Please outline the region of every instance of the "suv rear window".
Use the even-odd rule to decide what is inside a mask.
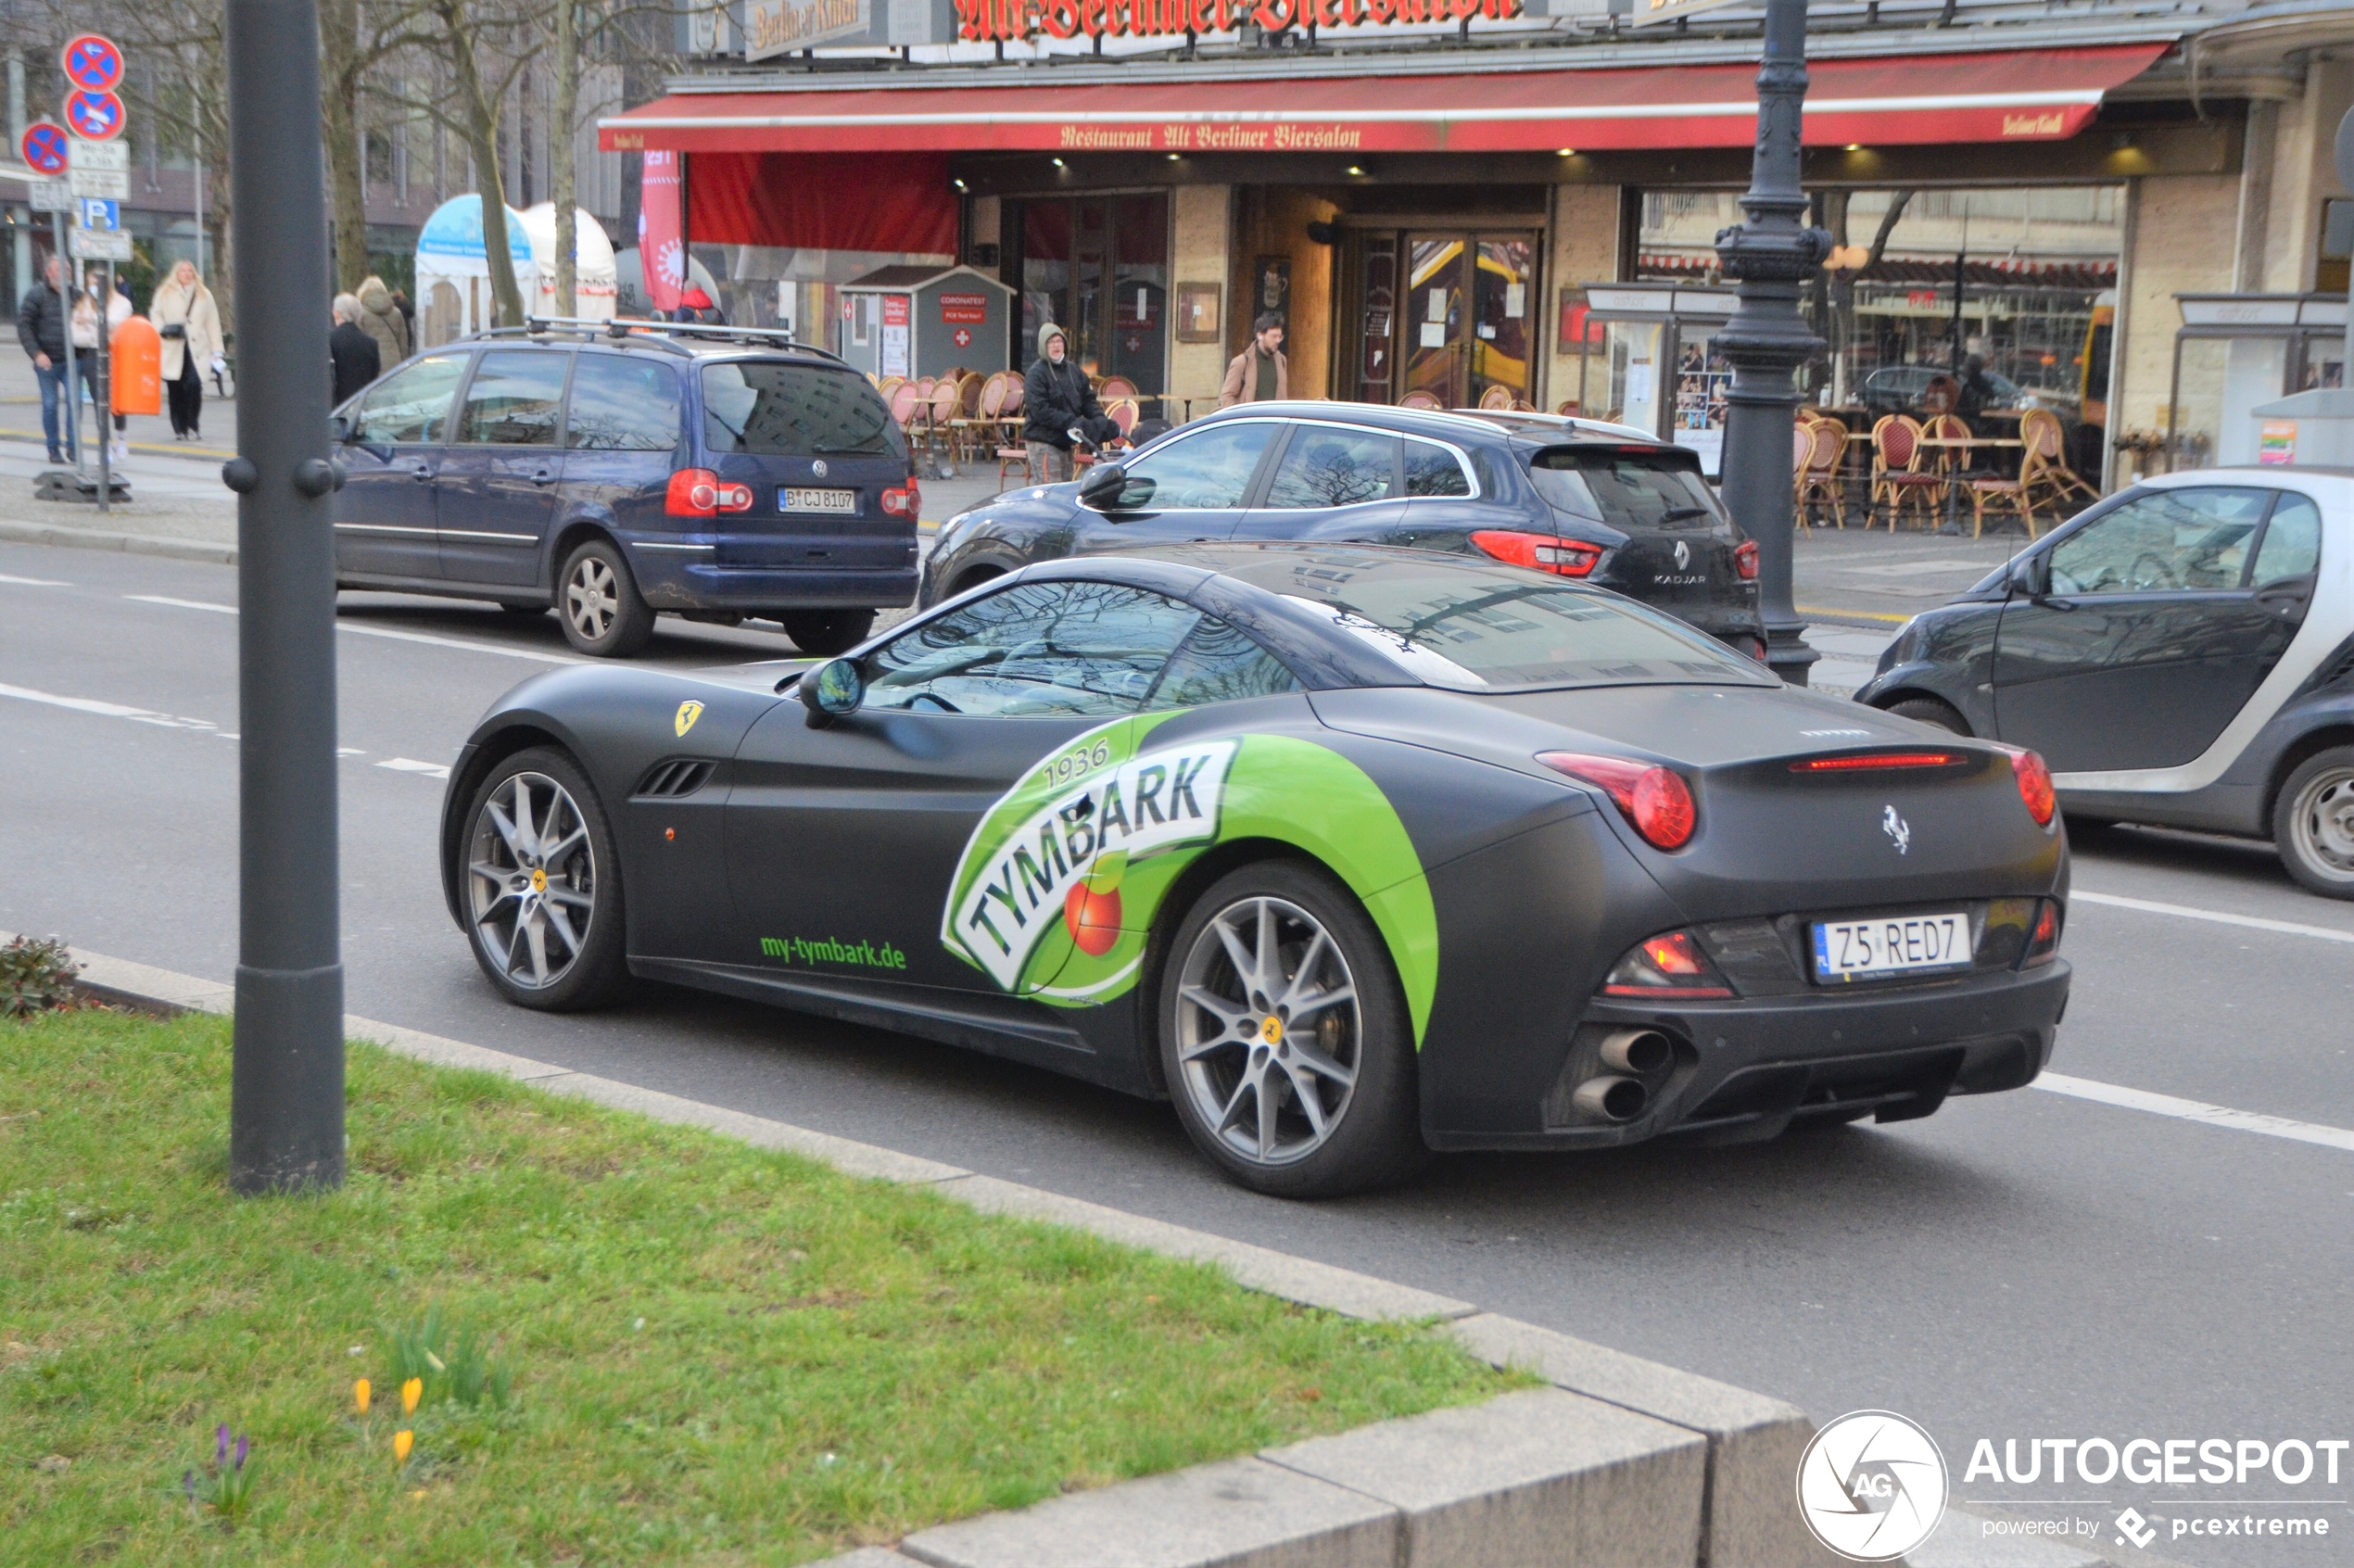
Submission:
[[[1540,495],[1558,511],[1623,529],[1715,530],[1729,535],[1732,526],[1702,477],[1697,454],[1675,449],[1582,447],[1547,449],[1529,458],[1530,476]]]
[[[749,360],[710,364],[702,369],[706,443],[710,453],[793,457],[881,456],[899,449],[898,430],[878,392],[857,373],[783,361]]]

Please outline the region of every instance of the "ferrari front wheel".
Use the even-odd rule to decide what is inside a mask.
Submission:
[[[551,748],[532,748],[503,760],[476,789],[460,845],[462,902],[476,960],[507,1000],[537,1009],[565,1012],[591,1006],[610,997],[626,978],[618,854],[589,782],[568,755]]]
[[[1273,1195],[1300,1198],[1337,1196],[1399,1179],[1418,1168],[1427,1155],[1419,1134],[1415,1046],[1398,980],[1380,932],[1348,891],[1319,869],[1280,860],[1238,869],[1208,889],[1178,927],[1164,959],[1158,1022],[1164,1075],[1186,1132],[1218,1168],[1245,1186]]]

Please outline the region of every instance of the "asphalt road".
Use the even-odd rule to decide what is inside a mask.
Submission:
[[[2018,1484],[1964,1475],[1978,1438],[2353,1438],[2354,1151],[2038,1090],[1953,1102],[1932,1119],[1721,1150],[1652,1148],[1590,1157],[1446,1157],[1407,1190],[1314,1207],[1265,1200],[1222,1183],[1192,1153],[1169,1109],[912,1040],[689,993],[663,993],[610,1015],[551,1018],[497,1001],[444,912],[433,854],[438,778],[478,713],[512,682],[570,655],[555,626],[458,604],[346,595],[340,626],[344,944],[351,1011],[948,1161],[1472,1299],[1488,1308],[1794,1400],[1820,1419],[1871,1406],[1918,1419],[1944,1446],[1958,1498],[2107,1520],[2130,1503],[2151,1516],[2324,1514],[2329,1541],[2158,1539],[2152,1550],[2196,1564],[2343,1562],[2354,1524],[2354,1451],[2299,1486],[2258,1473],[2243,1486]],[[0,929],[60,933],[91,950],[225,980],[236,962],[234,571],[89,550],[0,546]],[[2354,1128],[2354,908],[2298,891],[2262,847],[2127,829],[2077,848],[2080,891],[2312,928],[2287,931],[2080,899],[2066,941],[2078,978],[2054,1069],[2075,1078],[2338,1129]],[[665,622],[650,658],[677,665],[779,653],[781,639]]]

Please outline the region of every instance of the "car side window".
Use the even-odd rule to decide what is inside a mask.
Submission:
[[[2259,588],[2272,583],[2312,575],[2318,569],[2321,548],[2321,517],[2315,504],[2306,496],[2283,493],[2268,521],[2258,552],[2250,585]]]
[[[1410,497],[1467,497],[1471,494],[1470,482],[1454,452],[1434,443],[1409,439],[1404,444],[1405,493]]]
[[[1146,711],[1171,710],[1284,693],[1301,689],[1290,669],[1242,630],[1217,617],[1205,615],[1168,663],[1144,705]]]
[[[677,447],[681,427],[681,395],[677,373],[668,365],[623,354],[584,353],[578,357],[572,383],[564,444],[574,449],[639,451],[670,450]]]
[[[572,354],[528,349],[486,351],[466,392],[456,442],[462,445],[554,446],[557,442],[563,415],[564,386]]]
[[[1254,421],[1215,426],[1161,446],[1122,465],[1126,480],[1115,510],[1239,509],[1264,452],[1277,427],[1272,422]]]
[[[867,707],[989,716],[1116,716],[1135,712],[1175,651],[1203,616],[1192,607],[1135,588],[1097,582],[1023,583],[983,597],[912,628],[870,652],[864,661]]]
[[[2259,488],[2203,487],[2153,491],[2124,503],[2053,547],[2049,556],[2050,592],[2062,595],[2138,594],[2228,590],[2241,588],[2250,546],[2274,492]]]
[[[432,356],[405,366],[366,392],[353,423],[354,438],[367,445],[402,445],[433,444],[441,440],[450,405],[467,362],[466,354]]]
[[[1398,437],[1381,433],[1310,424],[1297,425],[1272,479],[1264,506],[1280,509],[1319,509],[1358,504],[1388,499],[1398,492]]]

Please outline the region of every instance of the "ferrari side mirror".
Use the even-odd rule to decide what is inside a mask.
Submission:
[[[1126,474],[1120,464],[1099,462],[1093,466],[1080,487],[1079,500],[1093,510],[1108,511],[1115,508],[1126,486]]]
[[[807,722],[811,727],[823,727],[857,711],[864,700],[864,678],[856,661],[837,657],[803,675],[797,691],[808,713]]]

